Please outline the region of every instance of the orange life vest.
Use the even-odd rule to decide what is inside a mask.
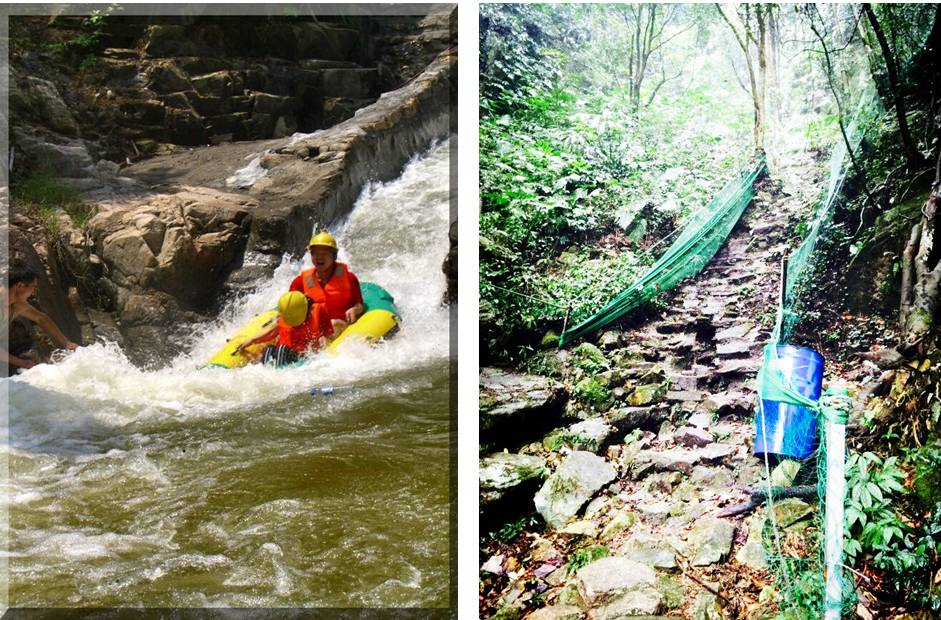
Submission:
[[[334,319],[345,320],[345,312],[354,305],[353,298],[353,286],[347,264],[336,262],[334,273],[328,282],[323,285],[318,281],[315,268],[302,271],[301,277],[305,295],[317,302],[325,304],[329,318]]]
[[[278,317],[278,335],[277,344],[287,346],[297,352],[302,354],[309,350],[316,350],[319,344],[318,339],[324,334],[321,322],[323,307],[318,305],[314,305],[304,323],[297,326],[289,326],[282,317]]]

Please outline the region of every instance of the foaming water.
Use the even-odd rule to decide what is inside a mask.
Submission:
[[[318,355],[295,368],[277,369],[254,365],[234,370],[202,367],[207,359],[252,315],[270,308],[309,261],[285,259],[272,276],[247,295],[230,303],[165,369],[136,369],[115,344],[94,344],[2,383],[9,393],[8,452],[11,476],[2,501],[10,514],[10,603],[16,606],[437,606],[446,604],[448,576],[448,398],[449,312],[441,303],[446,284],[440,265],[448,251],[448,145],[445,141],[409,163],[398,180],[365,188],[349,217],[335,228],[343,259],[362,280],[380,283],[394,296],[403,319],[399,334],[377,348],[353,343],[335,356]],[[310,396],[312,386],[342,386],[334,396]]]

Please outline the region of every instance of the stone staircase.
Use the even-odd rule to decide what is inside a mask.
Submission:
[[[561,418],[584,418],[518,450],[526,468],[518,484],[542,483],[534,503],[547,526],[543,533],[525,533],[510,542],[493,541],[482,549],[481,616],[526,617],[534,619],[652,617],[662,614],[699,619],[747,616],[745,606],[758,606],[763,587],[769,583],[760,537],[763,516],[760,510],[750,517],[719,518],[721,508],[745,500],[744,490],[760,481],[764,465],[752,454],[754,381],[773,320],[778,292],[779,268],[791,215],[800,205],[769,181],[762,182],[754,200],[724,246],[698,277],[679,286],[662,317],[625,332],[611,330],[597,337],[598,346],[584,344],[560,355],[569,366],[581,351],[594,351],[611,367],[594,377],[614,392],[616,401],[600,411],[580,406],[577,386]],[[495,475],[492,468],[481,479],[481,493],[510,492],[517,484]],[[788,500],[804,525],[812,509],[798,500]],[[498,458],[509,472],[514,453],[483,457],[482,468]],[[518,507],[520,514],[533,510],[531,504]],[[489,523],[485,505],[483,524]]]

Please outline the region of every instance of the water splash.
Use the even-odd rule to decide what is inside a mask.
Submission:
[[[447,284],[440,266],[448,251],[449,187],[441,182],[449,175],[449,145],[445,140],[409,162],[399,178],[387,183],[372,183],[365,188],[347,219],[333,228],[340,247],[340,260],[348,263],[361,281],[374,281],[385,287],[394,297],[403,319],[399,335],[377,348],[354,342],[342,348],[338,356],[316,356],[303,365],[285,370],[254,365],[232,370],[199,367],[236,331],[254,315],[271,308],[301,270],[311,267],[309,258],[298,260],[285,257],[271,278],[259,284],[254,291],[229,303],[214,322],[202,326],[189,351],[183,352],[165,368],[151,372],[133,367],[118,346],[108,343],[82,347],[58,363],[37,366],[13,379],[10,385],[11,410],[35,413],[37,391],[58,396],[47,398],[49,416],[62,409],[64,397],[70,409],[125,417],[158,412],[162,415],[205,415],[279,401],[321,385],[347,385],[373,381],[382,375],[446,360],[449,353],[449,310],[441,303]]]

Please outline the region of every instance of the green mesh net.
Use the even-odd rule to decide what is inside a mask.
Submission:
[[[832,150],[829,167],[829,181],[818,205],[806,237],[799,247],[789,256],[787,272],[784,306],[773,339],[783,341],[788,340],[799,317],[798,302],[803,292],[809,287],[813,255],[821,235],[832,223],[834,210],[848,172],[850,172],[851,162],[847,152],[846,142],[856,151],[863,140],[866,127],[872,126],[874,119],[883,113],[881,102],[874,87],[870,85],[863,89],[853,117],[846,129],[846,141],[841,138],[837,141]]]
[[[777,345],[788,340],[800,316],[801,298],[811,289],[814,252],[822,235],[833,221],[833,213],[851,165],[847,144],[854,152],[860,147],[867,127],[873,126],[873,120],[884,112],[874,87],[870,86],[862,90],[853,118],[846,128],[846,140],[841,136],[832,150],[828,183],[817,206],[806,238],[789,257],[785,289],[770,342],[765,348],[763,364],[757,378],[759,399],[757,414],[764,429],[764,399],[807,408],[818,416],[819,442],[815,457],[810,460],[816,467],[802,469],[807,472],[800,484],[816,484],[818,500],[817,523],[802,536],[800,545],[789,544],[788,533],[776,519],[775,493],[771,486],[770,465],[766,454],[767,516],[763,534],[768,562],[776,578],[782,618],[798,620],[823,617],[827,613],[837,617],[852,617],[855,600],[852,581],[835,575],[829,596],[825,595],[827,578],[824,529],[826,515],[824,509],[828,474],[826,421],[845,426],[850,403],[845,389],[830,387],[818,402],[807,398],[794,389],[783,373],[777,359]],[[842,536],[837,543],[838,566],[842,561]]]
[[[580,336],[598,329],[618,319],[661,293],[669,290],[683,279],[698,274],[713,257],[725,241],[754,195],[754,183],[766,170],[765,160],[761,157],[751,169],[741,173],[739,177],[729,182],[712,200],[709,204],[691,217],[684,226],[681,233],[660,258],[648,271],[594,315],[563,331],[558,346],[564,346]]]

